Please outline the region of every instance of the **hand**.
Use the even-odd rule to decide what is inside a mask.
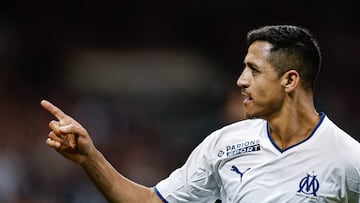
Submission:
[[[59,120],[54,120],[50,121],[49,126],[51,130],[46,141],[47,145],[53,148],[65,157],[70,160],[74,162],[79,164],[83,164],[86,160],[91,152],[95,151],[95,147],[86,129],[74,119],[66,114],[60,109],[51,103],[45,100],[41,100],[41,106],[57,118]]]

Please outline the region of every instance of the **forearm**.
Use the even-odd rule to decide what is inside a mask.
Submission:
[[[99,190],[109,202],[116,203],[124,202],[128,203],[135,202],[133,203],[161,202],[154,192],[149,188],[138,184],[128,179],[120,174],[105,158],[98,150],[90,156],[86,162],[81,165],[85,170],[88,175]]]

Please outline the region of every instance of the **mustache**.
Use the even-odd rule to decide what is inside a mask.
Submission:
[[[241,88],[241,93],[242,95],[250,97],[250,94],[246,92],[245,88]]]

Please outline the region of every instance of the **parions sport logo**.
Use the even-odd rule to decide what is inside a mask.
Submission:
[[[226,153],[227,157],[231,157],[237,155],[252,152],[259,151],[260,149],[260,140],[248,140],[234,145],[230,145],[226,146]]]

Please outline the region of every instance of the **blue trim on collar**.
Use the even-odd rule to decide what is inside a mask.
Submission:
[[[168,202],[161,194],[156,187],[157,186],[153,187],[153,189],[154,191],[163,202],[164,203],[168,203]]]
[[[271,142],[276,149],[282,153],[302,143],[303,143],[311,138],[315,132],[319,127],[323,121],[326,116],[326,114],[322,112],[319,113],[319,114],[321,117],[318,123],[308,137],[304,140],[287,148],[283,150],[278,147],[272,138],[270,134],[269,128],[269,124],[267,121],[266,125],[267,129],[267,134]]]

